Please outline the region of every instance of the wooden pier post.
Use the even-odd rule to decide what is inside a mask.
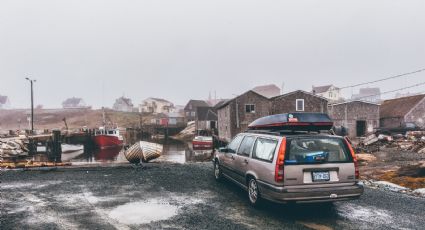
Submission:
[[[37,154],[37,148],[36,144],[33,139],[29,139],[28,149],[30,157],[31,156],[32,156],[36,154]]]
[[[61,162],[62,149],[61,146],[61,131],[59,130],[53,130],[52,135],[52,145],[51,152],[52,158],[48,160],[52,160],[52,161],[57,163]]]

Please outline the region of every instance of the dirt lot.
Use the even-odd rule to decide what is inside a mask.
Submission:
[[[358,159],[361,159],[360,166],[360,170],[362,179],[382,180],[387,181],[412,189],[425,188],[425,154],[421,154],[412,152],[400,151],[394,148],[388,149],[383,148],[379,152],[371,154],[360,154]]]
[[[85,126],[93,129],[102,125],[102,110],[76,109],[43,109],[41,110],[35,110],[35,116],[34,121],[36,129],[46,129],[65,128],[63,118],[66,118],[68,125],[70,129],[79,129]],[[24,129],[28,129],[27,115],[31,112],[28,110],[0,110],[0,129],[5,130],[11,130]],[[117,124],[121,127],[138,127],[141,119],[140,114],[138,113],[119,112],[110,110],[106,110],[106,119],[112,123]],[[150,117],[144,116],[142,118],[144,122],[150,121]]]

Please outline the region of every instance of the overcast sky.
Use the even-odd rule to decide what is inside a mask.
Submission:
[[[279,86],[284,82],[286,92],[297,89],[310,90],[312,85],[335,84],[339,87],[425,68],[425,0],[419,0],[357,0],[353,1],[333,0],[294,1],[202,0],[114,0],[36,0],[0,0],[0,94],[9,96],[13,107],[29,107],[29,85],[25,80],[25,76],[37,79],[35,87],[36,104],[42,104],[46,107],[60,107],[63,100],[73,96],[82,97],[88,104],[98,107],[103,105],[111,107],[115,99],[123,95],[130,97],[136,105],[149,96],[165,98],[177,104],[185,104],[188,99],[206,99],[210,91],[217,91],[217,98],[228,98],[261,84],[273,83]],[[411,85],[425,81],[425,72],[415,75],[370,86],[378,86],[384,91]],[[425,90],[423,86],[405,91],[416,92]]]

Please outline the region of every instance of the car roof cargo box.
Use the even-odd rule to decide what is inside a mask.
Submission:
[[[333,122],[327,114],[323,113],[286,113],[284,114],[280,114],[263,117],[258,119],[253,122],[248,126],[248,130],[256,130],[279,131],[318,131],[329,131],[333,126]]]

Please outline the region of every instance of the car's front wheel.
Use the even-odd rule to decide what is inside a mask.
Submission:
[[[257,206],[259,205],[261,200],[257,181],[253,178],[249,178],[248,183],[248,197],[251,205],[253,206]]]
[[[214,163],[214,176],[217,181],[220,181],[222,178],[222,172],[218,161],[217,159]]]

